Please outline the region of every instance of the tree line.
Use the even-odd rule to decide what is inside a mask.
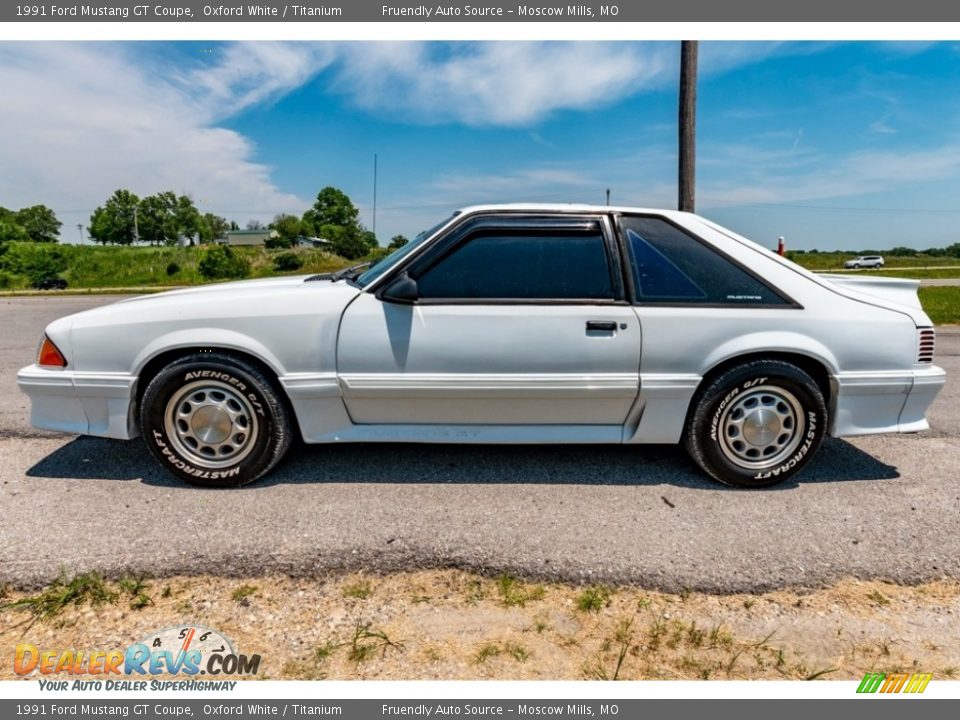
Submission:
[[[89,235],[96,243],[128,245],[138,241],[161,245],[174,245],[184,237],[192,243],[204,244],[225,239],[228,231],[240,229],[237,224],[213,213],[200,213],[191,198],[168,191],[142,198],[126,189],[118,189],[103,205],[96,208],[90,218]],[[359,210],[344,192],[328,185],[318,193],[312,206],[301,216],[285,213],[276,215],[266,228],[257,220],[247,222],[247,229],[265,229],[272,232],[266,241],[267,247],[280,248],[295,246],[301,238],[326,240],[332,252],[350,260],[368,255],[379,247],[375,234],[359,223]],[[397,235],[391,242],[391,248],[401,246],[407,239]]]
[[[222,239],[230,229],[237,229],[227,219],[212,213],[201,214],[189,196],[179,195],[172,191],[165,191],[141,198],[129,190],[118,189],[100,206],[91,214],[88,226],[89,237],[95,242],[103,244],[126,245],[143,242],[155,245],[176,245],[183,237],[196,244],[207,243]]]
[[[15,211],[0,206],[0,244],[19,241],[24,242],[53,243],[58,242],[59,232],[62,224],[51,209],[43,205],[35,205]]]

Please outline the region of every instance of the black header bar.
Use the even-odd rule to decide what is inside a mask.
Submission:
[[[255,2],[155,2],[122,0],[82,3],[68,1],[3,4],[0,8],[0,22],[419,22],[828,22],[950,22],[960,20],[960,4],[931,0],[915,0],[905,3],[888,0],[859,1],[807,0],[802,3],[771,2],[767,0],[691,0],[681,3],[670,0],[624,0],[579,4],[552,2],[522,2],[494,0],[423,2],[384,2],[380,0],[343,0],[339,2],[299,4],[274,0]]]

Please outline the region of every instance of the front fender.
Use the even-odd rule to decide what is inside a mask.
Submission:
[[[164,352],[185,348],[202,348],[236,350],[255,357],[268,366],[278,377],[286,374],[286,369],[280,359],[261,342],[250,336],[237,331],[221,328],[210,328],[199,327],[173,331],[157,337],[144,346],[134,360],[130,372],[138,377],[147,363]]]

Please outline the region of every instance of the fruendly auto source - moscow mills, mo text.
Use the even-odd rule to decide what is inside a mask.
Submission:
[[[429,6],[424,4],[416,6],[402,6],[382,5],[381,13],[384,18],[397,17],[414,17],[427,20],[433,17],[503,17],[508,18],[512,16],[517,18],[556,17],[591,18],[601,16],[614,17],[619,14],[619,7],[615,5],[590,6],[586,5],[562,5],[546,6],[518,5],[514,8],[466,4],[462,5],[447,5],[441,4]]]

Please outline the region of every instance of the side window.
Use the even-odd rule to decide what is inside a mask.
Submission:
[[[459,244],[446,256],[430,267],[417,278],[420,296],[426,299],[447,299],[614,300],[614,293],[604,239],[599,230],[579,231],[547,230],[524,231],[511,229],[479,231]]]
[[[640,302],[675,304],[776,305],[789,302],[764,283],[700,241],[660,218],[640,217],[624,217],[622,221],[637,298]]]

